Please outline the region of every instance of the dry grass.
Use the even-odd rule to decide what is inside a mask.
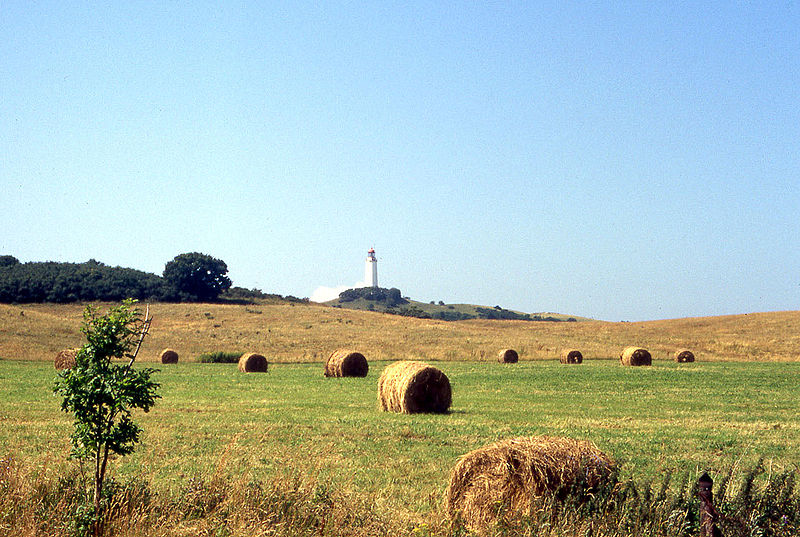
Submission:
[[[513,349],[502,349],[498,354],[498,362],[503,363],[517,363],[519,360],[519,356],[517,352]]]
[[[560,362],[564,364],[581,364],[583,360],[583,356],[581,352],[576,349],[564,349],[561,353],[560,358]]]
[[[64,349],[57,354],[54,360],[54,365],[57,370],[69,369],[76,365],[76,355],[79,349]]]
[[[268,368],[268,364],[267,360],[263,355],[255,353],[245,353],[240,358],[238,362],[238,367],[239,371],[247,373],[252,372],[267,372]]]
[[[398,361],[386,367],[380,377],[378,383],[378,399],[381,410],[404,413],[445,413],[449,408],[452,401],[452,394],[449,379],[441,370],[423,363],[414,361]]]
[[[529,514],[537,498],[549,493],[559,493],[560,498],[570,494],[582,495],[594,491],[599,487],[612,481],[615,473],[615,463],[606,455],[590,442],[558,437],[539,436],[514,438],[497,442],[470,452],[460,458],[451,473],[450,482],[446,492],[446,511],[451,518],[459,518],[471,528],[478,530],[496,524],[498,516],[518,518]]]
[[[645,349],[633,346],[629,346],[624,349],[620,355],[620,362],[626,366],[650,366],[652,363],[652,358],[650,352]]]
[[[151,332],[140,355],[142,361],[159,362],[159,352],[166,347],[174,348],[185,361],[193,362],[200,353],[243,348],[257,348],[276,362],[325,362],[332,348],[351,348],[356,341],[360,347],[370,349],[370,360],[394,360],[400,357],[418,360],[450,360],[495,361],[498,348],[513,347],[526,360],[552,360],[565,347],[580,348],[585,360],[618,358],[620,349],[632,341],[645,345],[655,360],[674,360],[675,348],[689,348],[704,361],[800,361],[800,311],[760,313],[743,315],[626,323],[596,321],[568,323],[475,320],[452,322],[419,319],[362,311],[355,311],[312,305],[277,305],[177,304],[155,303],[150,306],[154,319]],[[44,304],[16,305],[0,304],[0,357],[6,358],[49,361],[60,349],[78,347],[84,342],[80,332],[83,304]]]
[[[356,351],[341,349],[332,353],[325,364],[324,373],[324,377],[366,377],[368,373],[369,367],[368,363],[364,355]]]
[[[173,349],[167,348],[162,351],[160,355],[160,362],[163,364],[173,364],[179,362],[179,356],[177,352]]]

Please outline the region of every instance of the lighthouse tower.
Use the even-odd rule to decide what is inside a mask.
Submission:
[[[365,264],[365,285],[368,287],[378,287],[377,270],[377,261],[374,248],[371,248],[368,252]]]

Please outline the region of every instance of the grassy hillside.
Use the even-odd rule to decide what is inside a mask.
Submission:
[[[587,359],[618,357],[620,350],[627,345],[638,345],[649,349],[655,360],[671,359],[674,350],[681,347],[692,348],[700,361],[800,361],[800,311],[760,313],[741,315],[627,323],[597,321],[552,323],[546,322],[475,320],[451,322],[412,318],[373,312],[342,309],[304,303],[245,305],[219,304],[177,304],[155,303],[150,306],[155,320],[142,352],[142,361],[155,361],[164,347],[177,349],[182,361],[191,361],[201,353],[214,351],[261,352],[272,362],[323,362],[334,349],[353,346],[372,360],[400,359],[494,361],[499,350],[510,347],[518,351],[522,360],[555,359],[563,347],[579,348]],[[60,349],[82,345],[81,327],[83,304],[44,304],[14,305],[0,304],[0,358],[50,361]]]
[[[406,309],[410,309],[424,313],[433,318],[439,318],[445,320],[463,320],[471,318],[478,319],[486,316],[480,310],[497,310],[501,313],[509,313],[513,315],[526,315],[526,313],[503,309],[498,306],[491,307],[468,304],[451,304],[423,302],[407,299],[407,303],[391,309],[382,303],[361,298],[350,301],[345,301],[338,299],[326,302],[323,304],[336,308],[352,309],[365,311],[388,312],[398,313]],[[533,320],[540,321],[588,321],[588,318],[552,312],[540,312],[528,314]]]

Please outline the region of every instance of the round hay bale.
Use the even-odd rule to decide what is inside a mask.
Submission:
[[[54,359],[54,366],[56,370],[60,370],[72,368],[76,365],[76,354],[81,349],[75,348],[70,349],[65,349],[58,352]]]
[[[324,377],[366,377],[369,369],[368,363],[363,354],[355,351],[344,349],[340,349],[333,352],[329,357],[325,365],[324,372]]]
[[[575,349],[563,349],[561,353],[560,359],[560,363],[565,364],[581,364],[583,360],[582,354],[579,350]]]
[[[685,349],[680,349],[675,352],[674,357],[676,362],[681,363],[695,362],[695,357],[692,351]]]
[[[267,372],[268,366],[267,359],[262,355],[255,353],[245,353],[240,358],[238,362],[238,367],[241,372]]]
[[[621,365],[632,366],[650,366],[652,362],[651,354],[645,349],[633,346],[625,347],[620,356]]]
[[[445,413],[452,403],[452,394],[449,379],[443,372],[436,368],[421,362],[413,361],[398,361],[386,367],[380,377],[378,383],[378,399],[381,410],[405,413]]]
[[[572,494],[581,498],[605,486],[611,486],[616,480],[616,466],[613,460],[590,442],[561,437],[531,436],[504,440],[479,448],[461,457],[452,470],[445,500],[445,510],[452,519],[459,518],[474,531],[495,524],[499,513],[508,521],[529,515],[536,501],[548,494],[562,500]]]
[[[503,349],[499,351],[498,358],[499,363],[517,363],[519,359],[518,353],[512,349]]]
[[[160,356],[160,360],[162,364],[172,364],[177,363],[179,359],[179,355],[174,349],[166,348],[161,352]]]

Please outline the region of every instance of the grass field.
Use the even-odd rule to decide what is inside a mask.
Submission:
[[[441,502],[451,469],[460,455],[495,440],[521,435],[557,435],[589,440],[620,462],[622,479],[656,483],[669,471],[695,479],[702,470],[719,476],[731,468],[747,469],[762,459],[770,475],[800,468],[800,362],[798,358],[800,311],[645,323],[469,321],[449,323],[309,306],[156,305],[151,339],[144,351],[145,361],[153,361],[163,347],[176,348],[182,356],[180,364],[159,366],[160,400],[150,413],[136,416],[145,433],[135,454],[113,461],[113,476],[142,480],[168,497],[185,496],[187,484],[219,477],[231,482],[284,482],[288,474],[313,482],[312,501],[322,484],[372,506],[369,511],[390,517],[393,530],[371,530],[353,535],[380,535],[415,527],[421,521],[441,520]],[[80,305],[1,305],[0,310],[0,460],[17,462],[36,475],[66,472],[71,422],[51,392],[55,374],[51,360],[57,349],[80,344]],[[377,376],[392,359],[423,358],[446,372],[453,386],[453,405],[446,415],[399,415],[377,411]],[[345,346],[363,349],[371,364],[367,378],[327,379],[322,376],[322,361],[332,349]],[[268,374],[241,374],[235,364],[192,364],[194,355],[213,350],[256,350],[271,360]],[[656,358],[653,367],[627,368],[610,358],[627,342],[647,346]],[[554,357],[563,345],[586,349],[583,365],[561,366]],[[701,361],[680,365],[668,359],[673,347],[692,347]],[[496,349],[508,346],[520,350],[520,364],[497,364]],[[177,535],[172,528],[156,535]]]
[[[697,363],[680,365],[667,362],[648,368],[625,368],[612,361],[595,361],[572,367],[550,362],[532,362],[509,365],[490,363],[435,363],[450,377],[455,397],[449,415],[402,415],[378,412],[376,402],[376,379],[386,363],[374,362],[366,379],[325,379],[318,364],[277,364],[266,374],[241,374],[232,364],[181,364],[163,367],[157,375],[163,397],[149,414],[138,416],[146,434],[137,453],[118,462],[120,474],[146,471],[160,486],[169,487],[223,464],[234,476],[245,472],[260,480],[285,467],[306,468],[346,488],[370,494],[402,511],[420,513],[434,509],[446,485],[449,471],[459,455],[497,439],[530,434],[560,435],[590,440],[621,462],[624,476],[657,480],[664,470],[696,473],[700,470],[720,471],[735,464],[747,466],[761,457],[777,469],[800,466],[800,399],[797,394],[800,364]],[[52,365],[40,362],[0,361],[0,383],[8,388],[0,404],[2,453],[33,461],[67,457],[70,422],[50,392],[54,376]]]

